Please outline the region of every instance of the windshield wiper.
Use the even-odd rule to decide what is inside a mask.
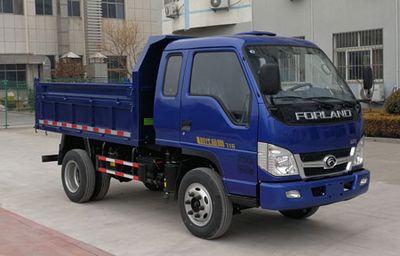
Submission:
[[[273,100],[280,99],[298,99],[308,101],[312,101],[317,103],[325,107],[333,108],[334,106],[333,104],[325,102],[320,100],[316,97],[306,97],[308,98],[297,96],[280,96],[278,97],[273,97],[272,96]]]
[[[315,100],[313,99],[322,100],[334,100],[339,101],[345,104],[352,106],[356,105],[357,103],[355,100],[354,102],[352,101],[345,100],[338,98],[326,96],[318,96],[316,97],[310,97],[305,99],[311,99]]]

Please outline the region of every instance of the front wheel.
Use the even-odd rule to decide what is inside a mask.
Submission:
[[[230,226],[233,212],[232,204],[225,192],[223,184],[219,175],[214,171],[208,168],[197,168],[188,172],[183,178],[179,188],[178,196],[178,200],[182,219],[185,225],[192,234],[198,237],[206,239],[215,239],[226,233]]]
[[[319,208],[320,207],[309,207],[311,208],[298,209],[294,210],[280,211],[281,214],[286,217],[294,219],[304,219],[309,217],[316,213]]]

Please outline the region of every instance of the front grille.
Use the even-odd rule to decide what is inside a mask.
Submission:
[[[336,165],[334,168],[330,169],[325,169],[322,167],[305,167],[304,170],[304,174],[309,177],[316,176],[328,175],[332,174],[346,170],[347,163],[343,163],[343,164]]]
[[[351,148],[340,149],[327,151],[308,153],[302,153],[296,156],[296,160],[298,163],[303,178],[307,178],[328,176],[334,174],[346,171],[349,163],[352,161]],[[337,165],[329,169],[325,168],[326,164],[324,158],[331,155],[335,156],[337,160]]]
[[[328,151],[309,153],[304,153],[300,154],[300,158],[302,162],[306,162],[317,161],[323,160],[325,156],[330,155],[332,155],[338,158],[348,157],[350,154],[351,148],[347,148],[345,149],[341,149]]]

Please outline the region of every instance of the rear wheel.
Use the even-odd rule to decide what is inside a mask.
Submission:
[[[294,210],[280,211],[281,214],[286,217],[294,219],[304,219],[309,217],[316,213],[319,208],[320,207],[313,207],[309,208],[299,209]]]
[[[79,149],[74,149],[69,151],[68,151],[63,160],[62,167],[62,183],[66,194],[69,199],[74,202],[81,203],[88,201],[92,196],[94,192],[95,188],[95,170],[92,162],[86,151]]]
[[[94,201],[103,199],[106,195],[109,189],[110,185],[110,181],[111,177],[109,174],[98,172],[96,172],[96,177],[94,193],[90,199]]]
[[[232,204],[225,192],[223,184],[219,175],[214,171],[208,168],[197,168],[188,172],[183,178],[179,188],[178,199],[182,220],[191,233],[198,237],[206,239],[214,239],[219,237],[226,233],[230,226],[233,212]]]

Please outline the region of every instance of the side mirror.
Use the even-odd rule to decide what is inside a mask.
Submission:
[[[265,95],[274,95],[281,91],[281,84],[279,66],[275,64],[265,64],[261,67],[259,76],[261,93]]]
[[[373,83],[374,81],[372,68],[369,66],[365,66],[363,70],[363,84],[364,90],[369,90],[373,87]]]

